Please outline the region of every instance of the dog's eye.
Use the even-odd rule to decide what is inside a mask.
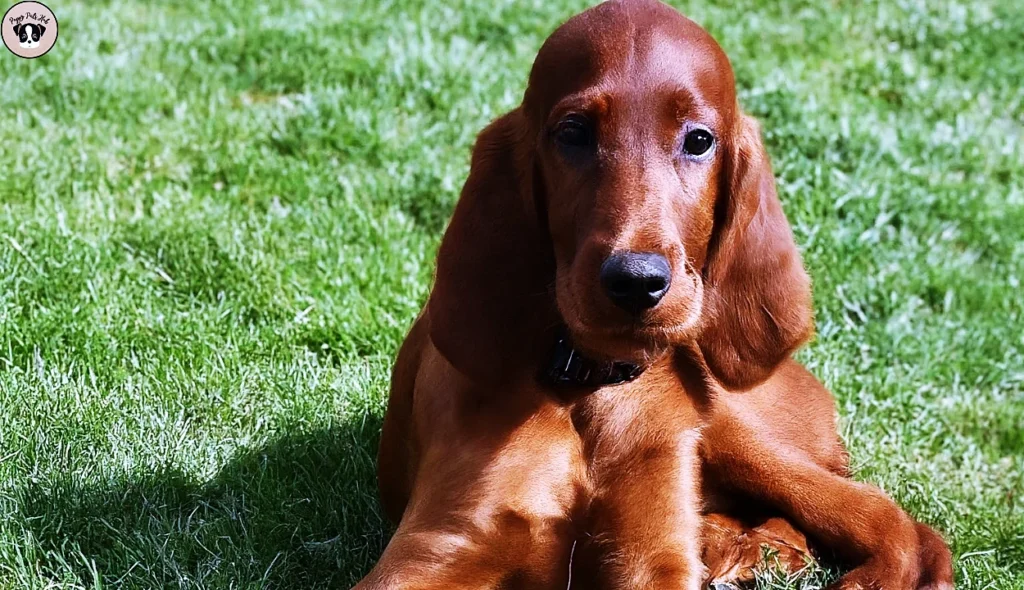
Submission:
[[[688,132],[685,137],[683,143],[683,149],[685,153],[691,156],[701,156],[708,152],[714,145],[714,138],[709,131],[702,129],[695,129]]]
[[[563,146],[579,148],[589,146],[592,142],[592,133],[587,120],[581,116],[575,115],[570,115],[559,122],[554,132],[554,137],[557,142]]]

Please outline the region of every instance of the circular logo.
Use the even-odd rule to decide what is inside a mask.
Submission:
[[[43,3],[27,1],[15,4],[6,13],[0,26],[3,42],[10,51],[19,57],[30,59],[44,55],[54,46],[58,33],[58,26],[57,19],[49,8]]]

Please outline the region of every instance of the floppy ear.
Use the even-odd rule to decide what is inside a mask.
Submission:
[[[439,249],[434,285],[426,307],[432,343],[459,371],[478,381],[491,382],[507,378],[515,368],[540,367],[538,353],[547,353],[553,338],[547,333],[558,323],[550,290],[554,275],[554,262],[547,231],[543,204],[535,199],[532,147],[522,111],[518,108],[492,123],[480,133],[474,146],[470,173]]]
[[[13,25],[13,29],[15,33],[15,34],[19,35],[21,34],[21,30],[24,26],[24,24],[20,23]]]
[[[761,139],[759,126],[752,118],[741,114],[736,142],[732,147],[721,199],[716,231],[705,268],[705,323],[698,342],[707,364],[717,379],[729,389],[745,389],[766,379],[777,366],[813,334],[813,316],[810,283],[776,192],[775,183],[769,160]]]
[[[36,25],[39,31],[39,33],[40,39],[44,33],[45,33],[46,27],[42,25]]]

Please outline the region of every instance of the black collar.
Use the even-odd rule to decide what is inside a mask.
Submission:
[[[563,332],[558,337],[551,355],[551,359],[543,373],[543,378],[555,386],[570,387],[595,387],[618,384],[636,379],[645,370],[641,366],[633,363],[618,361],[597,361],[586,357],[574,348],[567,334]]]

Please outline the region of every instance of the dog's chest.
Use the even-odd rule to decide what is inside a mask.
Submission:
[[[610,496],[627,496],[647,486],[657,487],[669,493],[675,490],[684,495],[689,495],[699,476],[697,454],[701,421],[700,404],[672,370],[654,368],[633,382],[614,387],[601,388],[572,402],[569,412],[572,426],[579,441],[579,458],[584,476],[581,503],[589,506],[606,504]]]
[[[660,366],[650,369],[634,381],[616,386],[600,388],[587,395],[571,400],[570,411],[572,426],[581,440],[586,462],[595,466],[614,461],[628,455],[677,446],[679,437],[692,438],[701,424],[700,398],[696,393],[688,391],[686,385],[670,367]]]

